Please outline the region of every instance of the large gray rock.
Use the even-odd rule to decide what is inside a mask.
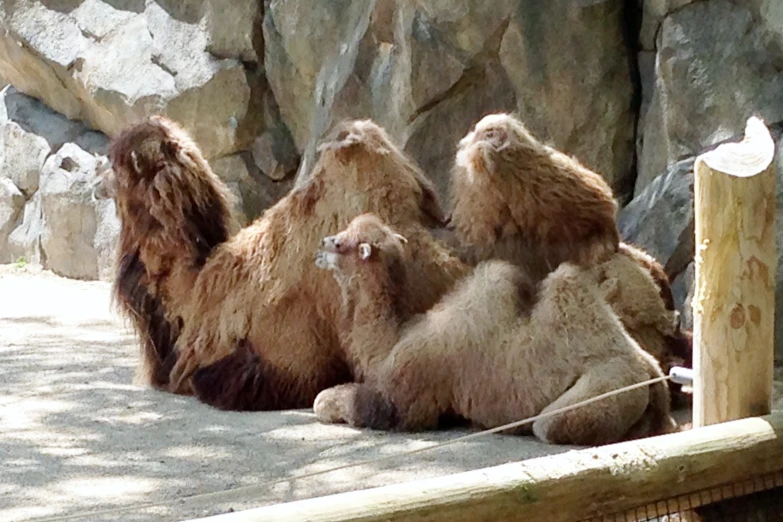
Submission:
[[[642,130],[646,128],[646,122],[653,99],[655,88],[655,75],[656,53],[652,51],[642,51],[637,54],[637,68],[639,75],[641,100],[638,113],[636,125],[639,130],[636,134],[636,141],[635,145],[637,158],[641,156],[644,147],[645,135]],[[639,191],[634,186],[634,195],[643,190],[645,183],[641,183],[637,180],[634,185],[639,185]],[[657,136],[650,137],[653,141]]]
[[[23,216],[21,221],[9,236],[7,243],[7,259],[14,261],[22,259],[28,263],[39,266],[44,266],[46,261],[41,245],[41,239],[44,227],[41,205],[41,191],[39,190],[24,206]]]
[[[748,0],[748,5],[750,6],[755,17],[760,23],[762,28],[765,32],[765,37],[771,45],[770,49],[771,53],[770,59],[779,59],[783,52],[783,4],[777,0]]]
[[[316,143],[335,122],[343,118],[372,117],[415,157],[435,179],[443,196],[457,142],[483,114],[494,111],[518,111],[536,134],[601,172],[611,183],[620,183],[630,172],[633,156],[634,116],[631,110],[633,91],[630,64],[623,34],[623,0],[524,2],[504,0],[489,3],[482,0],[398,2],[392,0],[324,2],[313,0],[272,0],[264,16],[265,70],[285,123],[302,158],[298,174],[306,174],[314,163]],[[302,38],[302,27],[310,28],[307,38]]]
[[[243,153],[215,159],[210,162],[212,169],[229,187],[234,197],[233,211],[240,225],[244,226],[259,216],[263,210],[274,204],[275,202],[289,191],[293,183],[293,177],[289,176],[280,181],[273,180],[260,171],[253,161],[249,153]]]
[[[252,125],[259,115],[249,111],[251,91],[242,63],[234,58],[216,58],[207,49],[253,58],[248,49],[248,19],[237,23],[242,30],[229,37],[217,19],[223,16],[218,3],[206,10],[203,2],[113,2],[94,0],[61,2],[55,5],[34,0],[5,0],[2,9],[3,27],[0,31],[0,74],[21,91],[41,99],[68,118],[88,121],[92,126],[112,136],[129,123],[149,113],[164,113],[181,122],[201,145],[207,158],[243,149],[249,140],[240,129]],[[232,0],[231,4],[250,17],[253,0]]]
[[[103,280],[112,280],[116,272],[116,261],[117,243],[120,231],[120,221],[117,215],[115,203],[112,199],[93,201],[97,224],[94,238],[93,239],[93,247],[97,256],[97,278]]]
[[[694,223],[693,190],[694,176],[693,171],[694,157],[676,163],[669,171],[658,177],[618,213],[618,226],[624,240],[642,247],[664,265],[666,272],[672,279],[685,269],[692,259],[694,252]]]
[[[617,0],[574,2],[570,0],[552,0],[543,3],[527,0],[517,10],[504,36],[500,52],[501,61],[514,87],[518,112],[534,134],[572,155],[599,172],[616,187],[623,185],[624,178],[631,174],[634,151],[634,128],[636,116],[632,110],[634,91],[627,45],[623,34],[625,2]]]
[[[639,36],[639,40],[640,44],[644,50],[651,50],[655,49],[655,44],[656,36],[665,17],[671,13],[697,0],[638,0],[642,7],[642,21]]]
[[[12,231],[24,206],[25,199],[23,194],[9,178],[0,178],[0,263],[6,263],[13,260],[7,246],[8,237]]]
[[[17,124],[13,122],[0,123],[0,177],[9,179],[25,194],[29,197],[38,189],[41,169],[51,150],[49,144],[44,138],[25,131]]]
[[[412,126],[411,133],[405,150],[417,159],[423,169],[436,184],[443,204],[447,202],[450,173],[456,150],[456,144],[485,113],[507,110],[514,105],[515,99],[512,85],[498,60],[491,60],[482,67],[477,67],[470,72],[470,76],[466,86],[417,118]]]
[[[257,0],[205,0],[204,9],[208,35],[207,51],[216,57],[240,59],[245,62],[257,62],[259,58],[255,49],[256,41],[262,38],[261,32],[260,19],[262,15],[262,3]]]
[[[12,86],[0,90],[0,123],[12,122],[22,128],[25,132],[44,138],[52,151],[56,152],[64,143],[72,142],[77,144],[86,151],[96,154],[106,155],[108,147],[108,138],[105,134],[94,130],[79,121],[71,120],[49,108],[38,100],[22,93]]]
[[[106,202],[102,204],[104,208],[99,208],[91,196],[91,183],[95,176],[99,158],[68,142],[46,161],[42,172],[40,190],[43,225],[41,243],[46,261],[45,266],[60,275],[80,279],[96,279],[112,265],[111,257],[114,253],[112,231],[116,234],[118,226],[101,224],[101,220],[116,219],[116,215]]]
[[[368,90],[354,72],[360,45],[367,31],[376,1],[358,2],[322,2],[314,0],[273,0],[265,12],[264,25],[265,70],[283,119],[290,129],[297,148],[305,153],[299,172],[307,172],[312,165],[317,142],[331,124],[333,117],[367,115],[371,114],[371,104]],[[344,88],[352,100],[344,108],[349,110],[349,114],[332,114],[336,99]],[[302,27],[308,27],[307,38],[302,38]]]
[[[644,142],[641,151],[636,189],[637,194],[658,175],[679,159],[696,154],[701,149],[743,131],[747,118],[755,113],[770,121],[780,121],[783,117],[783,73],[780,66],[781,54],[775,55],[769,27],[783,24],[783,15],[778,8],[766,11],[773,18],[765,22],[755,17],[751,4],[726,0],[711,0],[707,2],[693,2],[669,14],[661,25],[657,50],[655,89],[644,123]]]
[[[241,155],[237,154],[214,159],[209,163],[215,173],[226,183],[230,190],[233,198],[232,205],[232,211],[240,226],[245,226],[251,219],[245,210],[245,200],[251,200],[255,190],[254,181],[249,174],[245,159]]]
[[[280,181],[295,172],[299,163],[299,156],[286,127],[281,123],[256,138],[251,149],[254,163],[261,171],[274,181]]]

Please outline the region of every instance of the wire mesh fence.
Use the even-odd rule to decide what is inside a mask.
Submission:
[[[721,486],[655,502],[622,512],[585,519],[581,522],[783,522],[783,470],[778,472],[731,484]]]

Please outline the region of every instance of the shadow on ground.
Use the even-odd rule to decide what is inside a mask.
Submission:
[[[137,355],[134,337],[109,310],[108,284],[71,281],[54,277],[0,273],[0,520],[11,522],[69,515],[79,520],[166,521],[208,515],[280,502],[448,474],[564,451],[570,448],[542,444],[531,438],[497,435],[455,444],[441,449],[295,481],[274,484],[215,498],[184,498],[268,482],[407,451],[466,434],[463,429],[421,434],[392,434],[317,423],[309,410],[254,413],[221,412],[190,399],[132,385]],[[112,514],[92,514],[95,510],[130,509]],[[141,504],[167,502],[154,508],[133,508]]]

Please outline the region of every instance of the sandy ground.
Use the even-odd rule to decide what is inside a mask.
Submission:
[[[424,434],[394,434],[356,430],[344,426],[319,424],[309,410],[254,413],[222,412],[186,398],[132,385],[137,351],[133,336],[110,308],[108,283],[75,281],[34,269],[0,265],[0,521],[57,520],[122,521],[173,521],[464,471],[569,450],[569,447],[545,445],[531,438],[496,435],[455,444],[441,449],[294,481],[285,478],[415,449],[466,434],[463,429]],[[783,382],[778,383],[776,407],[783,409]],[[231,488],[258,486],[232,494]],[[99,509],[123,511],[95,514]],[[150,508],[139,507],[151,503],[164,503]]]
[[[571,449],[543,444],[531,438],[495,435],[404,458],[343,470],[311,478],[210,498],[188,497],[253,485],[410,450],[466,434],[464,430],[405,435],[355,430],[344,426],[319,424],[307,410],[254,413],[222,412],[189,399],[132,385],[137,353],[132,334],[109,308],[109,284],[64,279],[45,272],[0,265],[0,521],[11,522],[73,516],[73,520],[167,521],[198,517],[281,502],[459,472]],[[94,510],[130,508],[118,514],[95,514]],[[166,505],[144,509],[133,506],[163,501]]]

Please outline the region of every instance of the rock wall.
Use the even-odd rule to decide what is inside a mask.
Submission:
[[[316,143],[336,120],[351,117],[370,117],[382,124],[434,179],[444,199],[456,142],[480,116],[496,110],[517,111],[534,133],[604,174],[625,206],[619,219],[625,238],[646,247],[662,261],[673,278],[678,304],[690,318],[688,298],[693,279],[692,162],[698,152],[741,133],[748,116],[757,112],[771,124],[783,121],[783,4],[777,0],[421,0],[333,0],[4,0],[0,5],[0,157],[0,262],[34,261],[70,277],[107,278],[111,274],[113,243],[118,228],[111,203],[95,204],[84,189],[111,136],[142,115],[161,112],[181,122],[200,144],[214,169],[232,187],[240,220],[247,223],[291,188],[297,175],[306,176],[314,161]],[[783,328],[783,265],[779,264],[780,322]],[[778,354],[783,360],[783,329]]]

